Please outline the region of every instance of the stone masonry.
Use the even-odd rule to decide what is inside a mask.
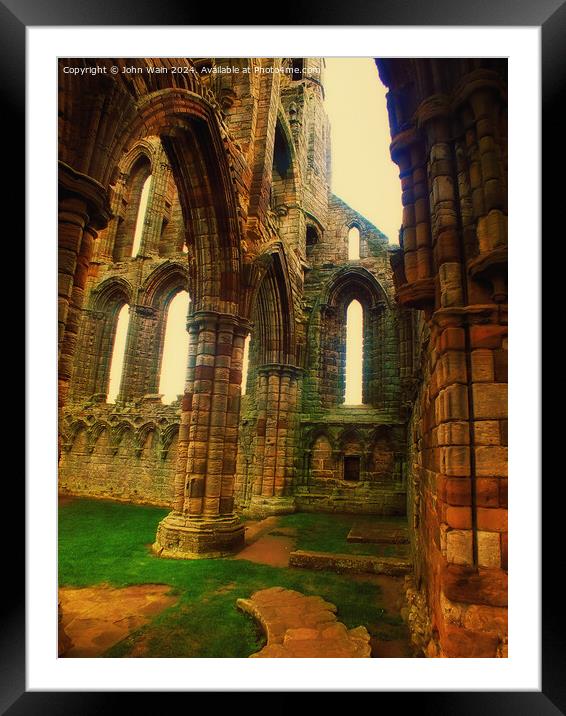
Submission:
[[[391,156],[399,166],[403,192],[403,224],[399,249],[391,256],[398,305],[421,311],[416,336],[415,384],[410,399],[407,478],[409,521],[415,568],[410,601],[417,611],[411,617],[424,637],[420,645],[428,656],[507,656],[507,147],[506,60],[377,60],[381,79],[389,89],[388,104],[392,139]]]
[[[211,553],[209,532],[227,531],[227,549],[243,535],[234,520],[234,509],[254,517],[300,509],[404,515],[406,511],[405,460],[405,418],[401,404],[399,326],[412,322],[409,313],[396,307],[388,241],[378,229],[330,192],[330,129],[324,109],[324,60],[311,58],[302,60],[181,60],[194,86],[179,87],[183,77],[148,76],[149,60],[140,61],[137,77],[100,81],[63,77],[62,149],[78,161],[72,114],[87,102],[86,85],[95,84],[102,99],[104,93],[137,92],[130,118],[120,131],[133,133],[112,156],[113,168],[106,167],[108,221],[93,243],[75,342],[76,349],[62,415],[60,489],[71,493],[174,506],[174,511],[161,528],[156,550],[163,554]],[[190,343],[184,392],[174,404],[163,405],[158,389],[168,306],[177,292],[188,289],[192,299],[187,324]],[[346,308],[356,298],[364,310],[364,405],[344,406]],[[114,404],[107,401],[111,359],[119,310],[128,305],[128,335],[119,394]],[[240,386],[244,339],[251,333],[247,388],[240,411]],[[138,250],[134,245],[141,196],[147,180],[150,186]],[[354,226],[360,234],[360,259],[348,260],[348,234]],[[145,108],[155,90],[171,100],[171,109]],[[177,103],[182,104],[188,125],[184,131],[173,128]],[[209,115],[211,137],[205,137],[204,104]],[[223,204],[219,186],[231,195]],[[206,166],[215,150],[214,169]]]
[[[378,60],[378,69],[388,92],[393,160],[398,164],[403,192],[403,222],[398,249],[374,226],[330,191],[330,127],[324,108],[324,59],[316,58],[75,59],[60,59],[59,150],[59,332],[60,490],[66,493],[169,506],[172,512],[157,526],[155,554],[177,558],[213,557],[237,551],[244,543],[240,515],[255,517],[297,510],[408,515],[415,572],[409,586],[413,633],[427,656],[506,656],[507,483],[506,464],[506,67],[502,60]],[[175,402],[165,405],[158,391],[169,305],[180,290],[190,293],[185,381]],[[344,405],[346,310],[354,299],[363,309],[363,405]],[[118,314],[128,305],[128,332],[120,386],[115,402],[107,401]],[[350,231],[359,231],[359,259],[347,259]],[[250,336],[246,391],[242,396],[244,345]],[[116,76],[100,69],[119,66]]]

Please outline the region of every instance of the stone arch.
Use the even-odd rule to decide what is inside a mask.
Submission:
[[[271,208],[278,213],[282,212],[282,207],[286,207],[295,202],[297,194],[297,187],[300,182],[300,174],[292,134],[283,110],[279,108],[275,129],[271,185]]]
[[[234,313],[238,305],[240,266],[240,231],[235,194],[218,116],[214,107],[208,101],[188,91],[168,88],[140,98],[138,120],[134,122],[131,131],[132,140],[149,133],[158,135],[171,166],[178,191],[185,225],[189,252],[189,289],[198,310],[220,310],[227,313]]]
[[[184,263],[169,260],[159,265],[146,279],[142,287],[143,301],[144,305],[150,306],[155,309],[161,309],[167,306],[174,296],[180,291],[189,289],[189,277],[188,266]]]
[[[259,269],[254,297],[252,301],[251,317],[254,329],[250,351],[250,365],[260,366],[270,364],[293,365],[295,360],[295,350],[294,315],[291,285],[284,251],[281,242],[268,246],[258,259]]]
[[[311,259],[322,239],[324,233],[322,225],[313,217],[307,214],[306,220],[305,237],[305,252],[307,259]]]
[[[394,438],[392,430],[389,426],[379,426],[373,432],[370,444],[368,472],[369,479],[379,482],[385,481],[390,482],[394,479],[395,471],[395,461]]]
[[[73,421],[68,425],[66,430],[62,431],[61,438],[62,447],[65,452],[71,451],[76,452],[77,450],[77,444],[82,435],[84,439],[84,452],[87,453],[88,437],[88,424],[81,418]]]
[[[73,379],[73,395],[88,397],[94,395],[106,396],[108,392],[111,362],[119,314],[124,305],[133,306],[133,289],[129,281],[119,276],[114,276],[103,281],[91,293],[87,310],[83,316],[78,348],[76,356]]]
[[[216,101],[213,94],[203,83],[191,60],[187,58],[176,59],[172,61],[167,58],[140,59],[135,58],[61,58],[59,62],[59,144],[61,161],[77,171],[90,177],[105,188],[111,183],[125,147],[127,152],[134,141],[157,132],[142,131],[132,140],[130,129],[135,122],[140,126],[139,104],[147,95],[172,91],[191,95],[204,101],[216,109]],[[88,72],[80,75],[64,72],[62,68],[70,66],[81,68],[106,67],[106,73]],[[143,71],[129,75],[121,72],[114,75],[109,72],[112,65],[121,68],[127,65]],[[170,73],[173,62],[177,66],[186,64],[187,72]],[[165,68],[165,72],[147,72],[148,65],[154,68]]]
[[[171,61],[167,59],[128,59],[127,64],[145,70],[139,74],[87,76],[84,83],[75,76],[63,72],[60,62],[61,85],[60,136],[61,160],[77,171],[84,173],[106,190],[119,171],[120,158],[140,141],[154,136],[159,138],[172,171],[181,204],[189,252],[190,292],[198,310],[212,310],[233,315],[237,313],[240,289],[240,248],[241,230],[229,156],[240,151],[229,144],[222,124],[222,114],[212,92],[203,84],[190,59],[174,60],[186,64],[188,72],[170,73]],[[65,64],[82,67],[94,65],[92,60],[69,59]],[[106,58],[97,63],[107,67],[124,65],[124,60]],[[148,65],[167,68],[165,73],[145,72]]]
[[[338,450],[338,445],[335,433],[332,429],[326,426],[319,426],[321,425],[313,427],[306,432],[304,437],[304,441],[308,449],[312,449],[315,442],[321,436],[326,438],[333,450]]]
[[[131,257],[138,221],[143,218],[138,215],[144,187],[146,182],[154,173],[152,167],[152,156],[137,145],[133,150],[135,157],[127,174],[123,174],[121,180],[121,190],[115,219],[118,223],[115,232],[113,246],[109,247],[114,262],[122,261]]]
[[[179,261],[167,260],[156,268],[146,279],[142,287],[143,305],[149,308],[153,324],[152,332],[153,338],[147,368],[147,392],[151,394],[158,394],[163,358],[163,352],[170,304],[181,291],[188,291],[188,265]],[[192,311],[192,297],[189,293],[190,307]],[[182,384],[179,391],[182,392]]]
[[[349,427],[342,431],[339,437],[339,444],[340,448],[344,453],[354,451],[358,454],[362,454],[364,449],[364,440],[363,436],[357,428]]]
[[[347,238],[348,260],[359,260],[362,255],[362,229],[359,221],[353,220],[346,225],[347,231]]]
[[[151,173],[154,173],[156,169],[156,163],[159,157],[161,147],[157,137],[148,136],[139,140],[127,153],[123,155],[119,164],[119,169],[120,177],[127,181],[136,163],[142,158],[146,158],[150,162]]]
[[[321,429],[316,430],[312,433],[310,442],[309,469],[309,478],[314,481],[321,480],[336,479],[337,455],[330,437],[327,431]]]
[[[145,423],[136,430],[134,437],[134,449],[136,457],[148,456],[153,451],[154,451],[159,433],[157,425],[153,420]],[[151,435],[151,444],[148,445],[148,439]]]
[[[383,301],[387,307],[391,305],[386,292],[376,277],[365,268],[360,266],[347,266],[335,273],[323,290],[321,296],[321,303],[335,309],[348,304],[355,298],[366,308],[372,309],[378,307]]]
[[[361,304],[363,312],[363,362],[362,403],[375,406],[379,404],[384,372],[384,359],[383,345],[386,334],[385,325],[385,314],[391,317],[391,308],[385,291],[377,279],[366,269],[360,266],[349,266],[337,271],[323,289],[320,300],[321,322],[321,344],[319,360],[319,372],[321,384],[321,397],[323,406],[328,407],[343,404],[345,395],[345,374],[347,310],[352,301],[356,300]]]
[[[93,289],[90,295],[88,309],[97,312],[102,312],[106,313],[110,310],[116,310],[116,307],[120,308],[124,303],[131,304],[133,300],[133,288],[130,282],[125,278],[118,276],[113,276],[101,282],[97,287]]]
[[[173,444],[178,438],[179,430],[179,423],[171,423],[161,431],[160,438],[160,447],[161,459],[164,460],[168,458]]]
[[[135,432],[135,428],[129,421],[121,421],[111,428],[111,442],[112,448],[115,453],[118,453],[121,447],[130,447],[129,443],[133,441]]]
[[[102,421],[98,421],[88,430],[88,451],[91,453],[97,453],[103,455],[109,455],[111,450],[111,444],[110,440],[112,428],[108,423]]]

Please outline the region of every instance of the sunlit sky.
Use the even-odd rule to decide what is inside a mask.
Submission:
[[[373,58],[327,58],[325,77],[325,106],[331,125],[332,169],[332,191],[386,234],[391,243],[398,243],[398,232],[401,222],[401,193],[397,167],[391,161],[389,153],[390,137],[385,97],[386,91],[379,78]],[[170,403],[183,393],[188,349],[188,335],[186,331],[186,318],[189,298],[187,292],[181,292],[171,302],[168,313],[159,387],[164,403]],[[346,377],[346,404],[361,404],[362,347],[362,310],[358,303],[348,313],[348,327]],[[122,370],[128,320],[128,308],[121,312],[117,328],[112,359],[108,401],[113,403],[117,397]],[[145,184],[136,229],[142,228],[149,183],[149,177]],[[136,256],[140,238],[136,235],[132,254]],[[247,375],[247,363],[243,369]]]
[[[332,191],[358,211],[388,236],[391,243],[397,244],[402,215],[400,182],[396,165],[390,159],[389,146],[391,141],[385,97],[386,89],[381,81],[373,58],[326,58],[325,87],[325,105],[331,125],[332,159]]]

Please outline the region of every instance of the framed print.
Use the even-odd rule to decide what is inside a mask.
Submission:
[[[60,9],[3,3],[6,93],[13,137],[26,105],[27,353],[26,598],[5,614],[2,712],[94,713],[120,705],[123,691],[377,691],[423,702],[439,713],[558,713],[564,708],[562,639],[557,616],[540,620],[539,314],[539,103],[552,124],[565,70],[559,48],[566,14],[559,1],[535,8],[493,3],[481,18],[471,6],[383,5],[373,11],[309,6],[300,25],[256,27],[225,15],[230,25],[208,26],[202,10],[186,18],[174,3],[106,11],[84,3]],[[507,500],[507,447],[512,486]],[[370,104],[380,105],[381,130]]]

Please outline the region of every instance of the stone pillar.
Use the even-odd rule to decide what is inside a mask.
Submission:
[[[191,321],[186,324],[189,335],[189,341],[186,382],[181,407],[181,416],[178,440],[173,509],[173,513],[182,513],[185,500],[185,492],[187,459],[194,389],[196,360],[198,348],[199,328],[198,322]]]
[[[153,307],[138,304],[130,307],[130,318],[128,328],[128,333],[118,402],[129,402],[141,398],[146,394],[154,392],[151,377],[153,362],[153,346],[155,342],[158,328],[158,311]]]
[[[77,339],[79,319],[83,304],[85,286],[97,231],[106,225],[110,215],[105,189],[100,184],[87,176],[76,172],[66,164],[59,162],[59,221],[58,278],[59,368],[59,408],[63,408],[67,397]]]
[[[506,130],[505,71],[502,62],[501,73],[486,67],[469,72],[455,60],[413,60],[425,75],[429,65],[437,76],[435,93],[428,89],[405,104],[409,92],[400,79],[407,60],[379,61],[396,96],[391,96],[399,120],[393,129],[392,156],[401,169],[405,209],[402,232],[403,266],[398,255],[391,255],[397,298],[402,307],[424,309],[420,364],[416,369],[420,387],[405,382],[405,397],[413,401],[408,428],[410,459],[406,478],[413,525],[412,546],[418,603],[427,607],[409,615],[409,622],[419,621],[422,627],[412,634],[427,656],[454,657],[491,657],[507,655],[507,323]],[[408,358],[410,325],[402,337],[404,354]],[[405,358],[403,378],[406,382],[411,370]]]
[[[258,368],[258,420],[257,437],[254,449],[255,462],[253,495],[246,513],[256,516],[287,513],[295,511],[295,501],[291,494],[294,480],[294,464],[293,453],[295,446],[297,399],[299,369],[292,366],[272,364]]]
[[[431,238],[429,205],[430,199],[428,190],[426,156],[423,138],[417,132],[415,128],[410,128],[394,135],[391,146],[391,157],[399,166],[402,190],[403,218],[400,244],[403,251],[402,260],[392,261],[397,292],[402,303],[408,303],[417,308],[427,308],[434,299],[435,293],[435,282],[432,273]]]
[[[60,356],[65,330],[73,286],[74,278],[78,255],[80,251],[85,227],[88,217],[86,210],[86,202],[76,197],[70,197],[59,201],[58,261],[58,343]]]
[[[165,212],[165,203],[171,170],[170,166],[164,161],[157,161],[152,175],[150,195],[146,209],[142,237],[140,247],[140,254],[144,256],[154,256],[158,255],[163,219]]]
[[[384,372],[385,350],[384,314],[386,306],[385,301],[379,301],[375,306],[371,306],[367,311],[366,327],[364,325],[364,356],[363,402],[382,408],[384,399],[384,383],[385,379]]]
[[[237,550],[244,545],[244,529],[234,511],[234,488],[244,340],[250,329],[249,322],[236,316],[201,310],[191,317],[191,343],[187,384],[182,405],[182,410],[174,509],[159,525],[153,550],[160,556],[178,558],[219,557]]]
[[[100,356],[100,345],[104,327],[105,316],[103,312],[83,309],[81,316],[77,341],[77,347],[69,393],[69,401],[76,402],[90,398],[95,392],[100,392],[98,382],[101,377],[101,368],[102,356]]]
[[[126,178],[122,172],[111,191],[111,201],[112,217],[105,230],[101,232],[95,256],[95,260],[101,263],[113,263],[114,246],[117,232],[120,221],[124,219],[123,212],[123,198],[126,191]]]

